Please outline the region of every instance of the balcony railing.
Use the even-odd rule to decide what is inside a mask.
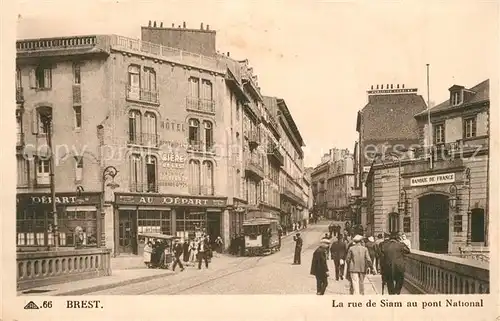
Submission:
[[[133,39],[121,36],[113,35],[111,39],[111,48],[115,50],[133,53],[143,56],[146,55],[183,65],[195,67],[213,71],[221,72],[226,70],[226,64],[223,58],[204,56],[197,54],[188,52],[177,49],[135,39]]]
[[[159,141],[159,135],[155,134],[143,133],[133,133],[129,132],[128,142],[129,144],[146,146],[153,147],[158,147]]]
[[[18,52],[28,51],[43,50],[63,49],[74,48],[83,48],[94,47],[97,43],[97,36],[76,36],[74,37],[68,37],[52,38],[42,39],[24,40],[20,40],[16,42],[16,48]]]
[[[191,110],[209,113],[215,113],[215,104],[214,100],[208,99],[203,99],[195,97],[186,97],[186,109]]]
[[[131,182],[130,185],[130,192],[150,193],[158,193],[159,189],[158,188],[158,182],[143,183],[137,182]]]
[[[245,160],[245,170],[250,173],[251,173],[260,178],[263,179],[265,175],[264,170],[260,163],[255,159],[250,158]]]
[[[190,195],[196,195],[213,196],[214,194],[214,188],[211,186],[189,186],[188,190]]]
[[[211,154],[215,154],[214,145],[214,143],[208,144],[205,143],[201,141],[196,141],[192,140],[194,141],[190,141],[187,149],[191,152],[204,153]]]
[[[135,87],[128,85],[126,85],[126,99],[129,100],[144,102],[158,105],[159,103],[159,93],[157,90],[153,90]]]
[[[279,150],[278,146],[277,145],[273,143],[269,143],[268,146],[267,151],[267,155],[276,159],[280,165],[283,165],[284,163],[284,157]]]
[[[21,87],[17,87],[16,90],[16,102],[19,103],[23,103],[24,101],[24,97],[23,88]]]
[[[24,146],[24,133],[17,133],[17,136],[16,147],[19,147]]]

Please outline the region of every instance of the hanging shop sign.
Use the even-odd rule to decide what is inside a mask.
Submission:
[[[423,186],[441,184],[446,184],[455,182],[455,173],[445,173],[447,174],[432,175],[428,176],[412,177],[410,181],[410,185],[413,186]]]
[[[182,206],[205,207],[226,207],[227,203],[227,198],[219,198],[197,197],[175,195],[155,196],[129,195],[123,195],[115,194],[115,200],[116,204],[151,205],[159,205]]]

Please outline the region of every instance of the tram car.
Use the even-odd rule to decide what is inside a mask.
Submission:
[[[245,256],[259,256],[271,254],[279,250],[279,247],[278,220],[266,218],[255,218],[243,221],[243,232],[245,240]]]

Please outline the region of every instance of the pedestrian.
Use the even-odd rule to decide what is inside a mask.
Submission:
[[[222,236],[218,236],[215,241],[216,247],[216,252],[218,253],[222,253],[223,249],[223,241],[221,237]]]
[[[335,268],[335,275],[336,281],[343,280],[343,275],[345,259],[347,252],[347,244],[343,240],[342,235],[338,235],[337,241],[333,243],[330,248],[331,258],[334,262]]]
[[[282,225],[278,225],[278,248],[280,251],[281,247],[281,239],[283,234],[283,230],[281,226]]]
[[[182,241],[183,253],[183,262],[188,262],[189,260],[189,245],[188,240],[184,240]]]
[[[333,235],[334,227],[333,222],[331,222],[328,227],[329,235],[329,239],[331,239]]]
[[[368,250],[369,254],[372,264],[369,268],[372,275],[373,273],[373,275],[377,274],[376,265],[375,266],[376,261],[377,245],[373,236],[369,236],[371,237],[368,237],[365,245]]]
[[[206,268],[208,268],[209,263],[208,258],[208,256],[209,246],[207,237],[202,238],[199,243],[197,248],[198,254],[198,269],[201,269],[202,262],[204,259]]]
[[[179,265],[181,269],[181,271],[184,271],[184,267],[180,259],[181,255],[183,255],[183,246],[178,239],[177,241],[176,239],[173,251],[174,253],[174,260],[172,269],[175,271],[176,266]]]
[[[316,295],[324,295],[325,292],[328,285],[328,281],[329,271],[327,263],[326,254],[330,245],[329,239],[322,239],[320,245],[313,254],[311,266],[310,274],[316,276]]]
[[[189,244],[189,262],[193,264],[196,262],[197,252],[197,246],[196,239],[192,239]]]
[[[151,264],[151,258],[153,250],[152,242],[150,241],[149,241],[145,243],[143,255],[144,262],[148,268]]]
[[[377,236],[377,240],[375,240],[376,248],[375,246],[376,252],[375,261],[376,259],[375,266],[376,270],[379,272],[381,271],[380,264],[381,253],[380,249],[380,245],[384,240],[384,238],[382,234],[378,234]]]
[[[392,233],[389,240],[382,243],[381,253],[382,251],[382,271],[384,280],[390,295],[394,294],[399,295],[403,286],[404,282],[405,265],[404,260],[405,255],[410,254],[410,249],[403,243],[398,240],[398,233]]]
[[[293,264],[301,265],[301,251],[303,243],[303,241],[300,235],[300,233],[296,233],[296,236],[294,236],[295,246],[294,260]]]
[[[364,295],[364,281],[366,273],[368,267],[372,265],[370,257],[367,248],[360,244],[363,239],[362,235],[356,235],[353,239],[353,244],[348,250],[346,257],[345,263],[349,274],[348,278],[350,285],[351,294],[358,295]],[[346,272],[343,277],[347,277]]]

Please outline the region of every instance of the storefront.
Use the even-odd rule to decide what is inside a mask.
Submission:
[[[115,196],[115,227],[114,231],[115,245],[114,250],[116,254],[139,254],[141,245],[138,238],[141,233],[159,233],[177,236],[185,239],[194,238],[196,232],[204,232],[209,235],[212,241],[221,235],[224,239],[224,226],[222,214],[226,210],[227,198],[185,196],[177,195],[156,195],[116,194]]]
[[[101,234],[101,224],[98,224],[97,218],[99,213],[100,193],[82,193],[80,196],[75,193],[57,193],[55,199],[58,217],[59,247],[74,247],[77,243],[75,231],[81,230],[83,233],[78,235],[82,238],[81,246],[89,247],[97,246],[97,236]],[[47,248],[54,245],[54,236],[53,232],[54,220],[52,213],[52,202],[50,194],[40,193],[35,194],[17,194],[17,200],[16,213],[17,211],[16,243],[19,250],[29,250],[35,248]]]

